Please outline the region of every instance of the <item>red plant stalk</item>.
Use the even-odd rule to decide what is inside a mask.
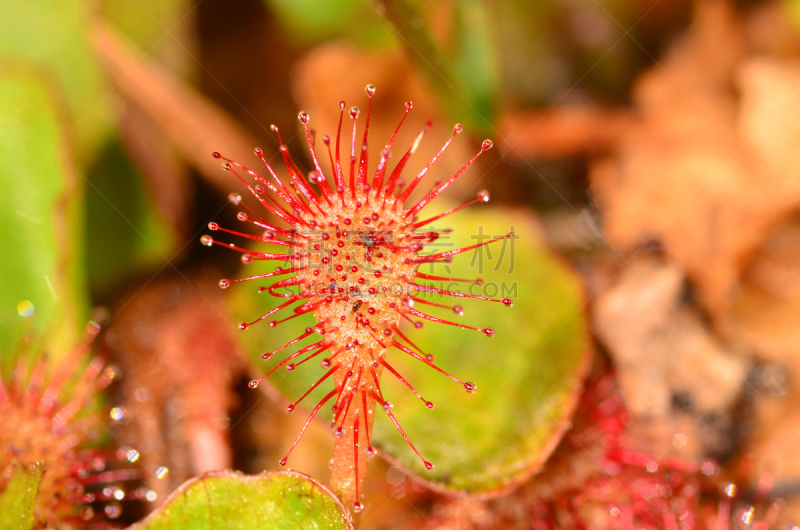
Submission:
[[[308,128],[309,115],[303,111],[300,115],[314,168],[305,175],[291,157],[274,124],[289,180],[281,180],[258,149],[254,150],[266,167],[266,177],[215,152],[212,156],[225,160],[223,170],[234,173],[269,214],[263,216],[244,206],[237,218],[263,229],[263,236],[254,236],[208,224],[211,230],[225,232],[280,247],[275,253],[247,249],[203,235],[201,242],[208,246],[218,244],[241,252],[244,264],[259,260],[283,262],[274,272],[235,280],[220,280],[222,289],[241,281],[271,279],[273,284],[258,288],[284,300],[281,304],[252,322],[239,324],[241,330],[267,318],[272,327],[303,314],[312,313],[318,323],[282,347],[262,355],[265,360],[278,353],[285,358],[249,386],[253,387],[280,368],[292,371],[311,359],[329,370],[289,408],[290,412],[318,386],[333,384],[333,388],[313,409],[303,429],[281,464],[286,465],[289,455],[312,419],[326,404],[334,407],[332,427],[336,436],[331,487],[357,512],[364,508],[359,500],[366,471],[366,457],[374,452],[370,442],[377,403],[429,470],[434,466],[422,457],[402,429],[380,389],[380,377],[385,368],[432,408],[389,362],[387,354],[392,348],[425,364],[474,393],[475,385],[458,379],[434,364],[432,355],[424,354],[399,328],[403,320],[419,329],[427,321],[467,328],[492,336],[493,329],[474,327],[435,317],[423,311],[423,305],[436,305],[420,297],[426,292],[459,298],[477,298],[512,305],[511,299],[495,300],[461,292],[440,290],[427,282],[435,280],[468,281],[424,274],[418,271],[420,264],[452,261],[453,257],[503,238],[459,249],[421,256],[425,247],[441,238],[441,231],[421,228],[468,205],[489,200],[488,192],[483,191],[463,205],[423,220],[417,215],[493,144],[484,140],[480,150],[463,167],[416,202],[405,203],[462,129],[459,124],[436,156],[405,187],[401,174],[410,156],[415,152],[429,123],[390,172],[387,165],[395,138],[412,105],[408,102],[400,122],[385,147],[374,171],[368,170],[367,151],[371,101],[376,89],[370,85],[365,88],[370,102],[362,135],[358,135],[358,109],[354,106],[346,114],[344,101],[340,103],[341,114],[335,141],[324,136],[325,153],[321,155],[314,148],[314,132]],[[342,154],[342,124],[349,118],[352,122],[349,156]],[[315,341],[287,355],[289,349],[313,334]],[[242,198],[232,194],[231,201],[239,205]],[[273,223],[272,218],[278,218],[285,227]],[[283,310],[291,314],[283,317],[276,316]],[[321,166],[331,167],[328,175]],[[459,305],[451,308],[460,315]]]

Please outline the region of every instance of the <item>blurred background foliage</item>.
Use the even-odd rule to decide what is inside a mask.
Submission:
[[[349,42],[370,57],[369,65],[377,69],[385,58],[401,52],[424,77],[434,104],[449,122],[464,122],[475,137],[494,135],[503,111],[569,102],[624,103],[632,76],[687,23],[687,6],[674,3],[569,1],[528,3],[515,0],[492,1],[458,0],[432,3],[408,0],[394,2],[245,0],[230,4],[212,1],[38,1],[4,4],[0,49],[5,75],[20,68],[36,72],[55,104],[61,131],[50,139],[64,181],[72,173],[76,180],[75,204],[86,212],[68,233],[76,242],[77,277],[84,277],[93,303],[109,303],[130,281],[208,257],[195,256],[191,238],[220,205],[194,162],[176,155],[176,149],[156,140],[165,138],[147,109],[119,93],[126,76],[110,77],[97,49],[99,24],[135,46],[137,62],[155,65],[176,81],[194,85],[208,96],[208,104],[225,108],[255,139],[270,141],[265,123],[291,124],[299,102],[292,96],[301,57],[338,40]],[[50,318],[48,292],[30,295],[40,327]],[[24,233],[32,227],[3,223],[10,231],[4,242],[31,241]],[[4,197],[23,178],[24,172],[4,178]],[[2,254],[19,258],[20,266],[37,260],[7,248]],[[659,11],[630,29],[639,47],[623,31],[651,10]],[[53,254],[56,241],[36,244],[42,252]],[[18,292],[3,300],[10,308],[18,305]],[[304,161],[300,147],[294,143],[293,152]],[[214,137],[213,130],[194,132]],[[4,336],[17,334],[7,327]]]
[[[481,444],[503,444],[509,428],[527,453],[479,484],[462,469],[474,455],[466,451],[432,479],[435,487],[485,491],[524,478],[544,462],[569,421],[591,354],[584,310],[600,314],[594,324],[603,358],[619,364],[622,381],[634,381],[640,372],[624,372],[628,343],[613,334],[617,306],[600,306],[614,276],[640,251],[680,266],[667,296],[717,356],[740,356],[720,370],[736,380],[778,333],[753,324],[751,296],[774,308],[747,290],[756,257],[766,253],[772,228],[784,221],[742,207],[730,214],[762,228],[744,243],[712,252],[725,258],[716,274],[698,246],[684,250],[694,231],[670,231],[672,217],[652,220],[666,227],[662,234],[624,207],[662,203],[641,169],[679,168],[695,155],[670,151],[684,139],[691,148],[714,135],[698,129],[689,134],[669,119],[680,100],[706,102],[702,94],[713,91],[711,110],[683,107],[693,119],[707,115],[730,136],[737,135],[738,106],[749,85],[737,67],[756,55],[791,64],[776,78],[784,82],[800,52],[800,0],[539,0],[232,0],[7,0],[0,3],[0,359],[6,368],[17,352],[46,351],[57,361],[75,344],[93,306],[109,307],[111,332],[101,349],[133,379],[110,399],[165,421],[167,405],[150,407],[133,394],[141,387],[192,410],[188,395],[218,395],[203,419],[181,411],[171,425],[121,436],[142,444],[143,461],[186,471],[150,485],[162,495],[203,470],[192,445],[210,432],[228,440],[214,462],[251,472],[271,468],[299,425],[295,419],[282,419],[242,389],[245,380],[264,369],[256,360],[267,343],[285,338],[235,335],[228,313],[264,304],[249,294],[234,293],[232,309],[220,294],[202,291],[215,278],[240,276],[239,262],[224,250],[203,248],[197,241],[209,221],[234,226],[236,213],[225,197],[240,186],[209,155],[215,149],[254,167],[253,147],[275,154],[278,145],[268,126],[279,123],[292,153],[304,169],[310,164],[295,121],[298,109],[309,109],[321,134],[333,132],[340,98],[364,106],[363,86],[376,83],[375,131],[391,131],[408,98],[416,105],[401,144],[430,118],[435,122],[426,148],[434,152],[458,121],[469,133],[440,170],[450,174],[489,136],[498,146],[442,200],[451,205],[488,187],[499,210],[523,211],[531,226],[524,281],[531,297],[488,345],[508,356],[506,370],[524,355],[512,328],[525,326],[527,355],[540,355],[521,375],[548,395],[507,395],[516,410],[540,411],[540,399],[559,413],[533,426],[502,425]],[[429,334],[431,348],[457,343],[465,356],[462,366],[477,372],[490,363],[454,329]],[[308,451],[298,453],[298,469],[325,479],[328,459],[313,453],[330,442],[312,426]],[[718,438],[703,438],[690,456],[734,455],[730,424],[708,427]],[[709,216],[751,197],[731,183],[721,187],[740,199],[705,207],[689,223],[723,239]],[[176,339],[204,333],[226,346],[206,355],[187,339],[180,354],[165,353]],[[430,439],[438,411],[409,415],[411,426]],[[391,432],[382,443],[403,469],[415,467]],[[539,332],[563,325],[570,335],[545,348]],[[199,328],[189,306],[206,304],[215,321]],[[672,385],[659,403],[686,395],[703,404],[703,397]],[[630,180],[609,178],[607,154],[619,173],[636,166]],[[735,385],[725,406],[728,420],[742,389]],[[764,210],[794,211],[793,206],[764,200]],[[371,159],[376,160],[385,132],[375,133]],[[496,401],[482,413],[501,415],[507,404]],[[681,188],[683,181],[664,179],[656,188]],[[626,329],[641,329],[635,315],[625,315]],[[400,498],[382,482],[375,495]],[[625,195],[619,191],[633,181],[647,184]],[[653,165],[627,166],[638,153]],[[668,80],[683,83],[678,94],[667,91]],[[643,233],[627,238],[626,226],[641,227]],[[159,449],[148,450],[146,440],[159,438]],[[458,394],[459,411],[469,416],[468,406]],[[496,211],[474,222],[496,222]],[[636,138],[655,138],[653,145],[636,144]],[[470,421],[453,413],[443,421]],[[781,317],[792,323],[796,306]],[[387,500],[386,515],[398,508]]]

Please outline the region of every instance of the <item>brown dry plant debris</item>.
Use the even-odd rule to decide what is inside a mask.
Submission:
[[[388,52],[373,56],[345,43],[329,43],[314,49],[298,62],[293,80],[293,91],[300,107],[312,116],[310,127],[318,131],[317,146],[322,150],[321,135],[330,134],[337,130],[339,115],[338,101],[343,100],[350,106],[359,101],[363,101],[364,86],[371,84],[381,88],[380,98],[375,98],[370,127],[370,136],[381,140],[369,143],[369,160],[379,160],[387,139],[391,136],[405,109],[405,102],[409,101],[414,104],[395,142],[395,146],[411,145],[416,135],[425,128],[429,120],[432,124],[407,167],[407,178],[417,174],[451,136],[454,124],[445,118],[424,80],[413,68],[407,57],[398,52]],[[436,167],[436,179],[454,174],[475,151],[477,145],[462,138],[451,145]],[[481,172],[465,172],[444,194],[458,200],[462,198]],[[395,147],[391,161],[395,163],[403,156],[402,149]],[[427,188],[417,190],[414,196],[423,196]],[[333,93],[330,87],[341,87]],[[468,136],[475,132],[464,129]]]
[[[206,471],[231,468],[232,458],[228,439],[229,413],[238,403],[232,390],[245,369],[230,319],[225,312],[221,295],[214,282],[215,274],[199,274],[190,280],[180,277],[157,281],[134,292],[120,304],[102,341],[109,356],[122,370],[119,405],[126,412],[117,429],[119,438],[140,451],[148,486],[162,496],[192,476]],[[156,472],[163,467],[168,469],[167,474]]]
[[[230,187],[229,179],[220,169],[219,163],[209,155],[217,149],[245,161],[253,158],[253,148],[259,144],[252,136],[213,103],[197,91],[158,65],[149,60],[130,43],[108,26],[98,21],[94,26],[92,35],[96,50],[104,63],[114,86],[123,99],[138,107],[161,131],[183,158],[221,191],[228,192]]]
[[[653,257],[634,259],[615,275],[612,284],[599,294],[594,302],[593,323],[596,335],[607,348],[614,362],[620,386],[630,412],[641,421],[648,421],[651,438],[663,438],[662,443],[651,440],[654,446],[672,445],[674,432],[684,433],[678,445],[685,448],[682,454],[700,459],[707,454],[724,454],[730,450],[729,421],[713,426],[702,420],[707,417],[729,418],[731,409],[740,395],[747,364],[744,359],[729,351],[712,336],[697,313],[683,301],[685,274],[677,264]]]
[[[729,3],[722,0],[699,0],[691,33],[662,60],[642,75],[634,88],[634,99],[642,120],[625,135],[610,156],[597,161],[591,169],[590,180],[603,216],[604,236],[611,245],[622,251],[634,251],[650,240],[661,241],[669,255],[683,267],[698,290],[702,304],[712,311],[718,325],[724,327],[725,315],[735,295],[743,263],[773,227],[800,203],[800,179],[796,151],[790,147],[797,132],[796,108],[800,108],[800,99],[794,97],[800,86],[799,66],[785,61],[748,57],[743,26]]]
[[[602,108],[585,105],[558,106],[545,111],[510,112],[502,117],[499,127],[500,142],[499,147],[506,156],[525,160],[592,155],[605,152],[617,144],[619,140],[636,122],[636,115],[632,112],[624,109]]]

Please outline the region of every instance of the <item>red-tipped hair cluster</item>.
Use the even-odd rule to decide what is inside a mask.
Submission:
[[[429,522],[432,526],[491,529],[581,530],[594,529],[637,530],[723,530],[741,529],[766,530],[776,528],[782,499],[770,499],[771,480],[762,480],[754,490],[749,492],[723,481],[719,466],[714,460],[696,461],[633,450],[629,444],[647,442],[628,427],[630,415],[612,373],[608,372],[589,382],[572,422],[573,426],[542,471],[517,490],[481,505],[474,500],[446,499],[433,510],[434,515]]]
[[[423,298],[425,292],[459,298],[474,298],[512,305],[511,299],[498,300],[434,287],[429,281],[480,282],[422,274],[418,269],[422,263],[451,262],[454,256],[504,238],[496,239],[460,249],[421,255],[426,246],[440,239],[442,232],[422,227],[477,202],[489,202],[489,192],[483,191],[463,205],[422,220],[417,214],[457,179],[493,142],[484,140],[479,152],[444,182],[437,182],[429,192],[408,207],[405,203],[462,130],[459,124],[439,152],[405,187],[401,175],[411,155],[417,150],[430,121],[390,172],[387,165],[398,132],[413,104],[407,103],[401,120],[382,152],[374,173],[368,172],[367,149],[371,102],[376,89],[370,85],[365,89],[370,103],[360,144],[357,135],[358,108],[345,109],[345,102],[340,103],[341,112],[335,142],[327,135],[322,138],[327,156],[318,156],[307,112],[299,112],[314,167],[306,174],[290,156],[277,127],[273,125],[289,178],[287,184],[278,177],[259,148],[254,151],[267,168],[266,177],[215,152],[212,156],[224,160],[223,170],[234,173],[270,215],[259,215],[242,203],[239,195],[231,195],[232,202],[244,208],[237,218],[264,231],[259,237],[209,224],[208,228],[284,248],[281,252],[261,252],[218,241],[207,234],[201,238],[204,245],[219,244],[241,252],[244,264],[264,259],[283,263],[272,272],[219,283],[222,288],[241,281],[274,280],[270,286],[258,287],[283,301],[277,307],[251,322],[238,325],[243,330],[264,319],[273,327],[310,312],[318,323],[279,349],[262,354],[265,360],[314,334],[319,339],[289,355],[258,380],[251,382],[251,387],[281,368],[291,371],[317,356],[327,372],[304,394],[288,407],[290,411],[324,381],[333,378],[333,388],[313,409],[300,436],[321,407],[333,399],[333,430],[340,439],[351,440],[356,512],[360,510],[358,486],[364,471],[359,465],[361,451],[372,454],[371,431],[375,402],[380,404],[398,430],[429,470],[433,465],[422,457],[403,431],[381,391],[379,380],[384,367],[402,382],[429,407],[433,408],[387,360],[387,353],[393,348],[427,365],[474,393],[475,385],[457,378],[435,365],[433,355],[422,352],[400,328],[402,320],[420,329],[425,321],[472,329],[492,337],[494,329],[470,326],[429,315],[420,306],[446,307]],[[349,157],[341,161],[342,124],[346,115],[353,121]],[[330,177],[322,168],[321,157],[330,168]],[[457,305],[450,308],[459,316],[464,311]],[[282,309],[290,313],[285,318],[276,317]],[[275,217],[288,227],[277,226]]]
[[[43,468],[44,472],[32,510],[34,528],[73,528],[96,527],[116,528],[125,503],[154,502],[156,493],[146,488],[126,487],[141,480],[140,470],[130,465],[138,460],[139,452],[130,448],[87,448],[81,447],[97,437],[102,424],[97,415],[88,411],[96,394],[109,385],[115,377],[115,371],[98,358],[90,359],[83,370],[78,369],[87,361],[91,345],[100,328],[98,324],[90,322],[81,345],[69,353],[64,363],[56,366],[51,377],[45,359],[39,358],[28,376],[28,356],[20,356],[10,381],[0,381],[0,493],[7,487],[17,466],[24,472]]]

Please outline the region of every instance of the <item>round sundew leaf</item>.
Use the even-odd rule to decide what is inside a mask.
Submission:
[[[435,467],[427,471],[388,418],[376,418],[373,442],[395,462],[444,490],[488,495],[525,479],[540,467],[563,433],[577,401],[589,355],[586,323],[582,308],[584,294],[578,277],[548,249],[531,214],[519,211],[489,210],[474,207],[437,222],[435,228],[453,228],[453,232],[428,247],[427,253],[454,250],[514,231],[517,237],[454,256],[452,264],[423,265],[420,271],[431,275],[484,279],[483,286],[465,283],[443,286],[450,290],[460,290],[499,299],[513,298],[513,308],[498,302],[419,294],[419,298],[464,308],[463,317],[453,311],[416,303],[415,309],[445,319],[481,328],[494,327],[494,337],[487,337],[482,332],[426,321],[421,330],[405,324],[401,331],[425,352],[436,356],[435,364],[459,378],[477,384],[477,392],[469,395],[462,386],[399,350],[391,349],[386,360],[435,406],[431,411],[388,371],[384,371],[381,382],[385,398],[394,404],[393,412],[412,442]],[[253,354],[257,373],[264,373],[285,357],[281,353],[264,362],[260,355],[286,344],[316,322],[309,314],[269,328],[267,321],[284,319],[292,313],[282,311],[240,333],[245,349]],[[271,284],[267,279],[230,286],[233,311],[240,320],[252,321],[281,302],[267,293],[256,294],[258,286]],[[294,401],[325,373],[317,358],[291,372],[280,369],[265,381]],[[308,411],[333,387],[325,381],[301,403]],[[261,274],[272,268],[253,265],[245,268],[239,277]],[[285,350],[289,353],[320,339],[316,333]],[[330,420],[330,407],[321,408],[319,416]],[[293,414],[305,414],[298,408]]]
[[[402,352],[392,353],[389,362],[427,400],[436,404],[431,411],[391,374],[384,372],[382,383],[386,399],[394,404],[394,415],[418,450],[436,466],[427,471],[390,422],[376,421],[374,444],[404,467],[446,490],[485,494],[519,483],[539,469],[563,434],[577,402],[589,357],[587,326],[582,308],[584,295],[579,278],[547,247],[532,216],[521,212],[474,209],[437,222],[436,228],[453,227],[453,232],[428,248],[438,253],[470,246],[514,232],[514,237],[454,256],[452,264],[423,265],[419,271],[431,275],[483,280],[484,284],[422,282],[452,291],[459,291],[495,299],[512,298],[513,308],[497,302],[421,294],[417,297],[448,306],[461,305],[464,314],[416,302],[416,310],[447,320],[480,328],[493,327],[493,338],[481,332],[427,321],[420,330],[407,325],[403,333],[424,352],[435,355],[435,364],[461,380],[478,385],[474,395],[455,382]]]
[[[33,506],[44,471],[44,466],[39,465],[25,466],[19,463],[14,463],[2,473],[13,473],[6,487],[0,494],[0,530],[26,530],[32,527],[33,521]]]
[[[19,69],[10,69],[0,77],[0,200],[0,276],[4,279],[0,290],[0,354],[13,352],[19,347],[18,338],[31,330],[45,337],[45,347],[58,355],[77,342],[78,332],[85,324],[88,315],[82,263],[83,240],[80,219],[82,195],[65,153],[66,145],[60,143],[63,135],[59,111],[51,92],[38,76]]]
[[[189,530],[221,530],[234,529],[251,530],[256,528],[262,530],[350,529],[354,528],[349,512],[324,485],[303,474],[291,471],[267,472],[254,476],[248,476],[233,470],[209,473],[189,480],[172,493],[162,506],[139,523],[131,526],[130,530],[154,530],[179,528]]]

